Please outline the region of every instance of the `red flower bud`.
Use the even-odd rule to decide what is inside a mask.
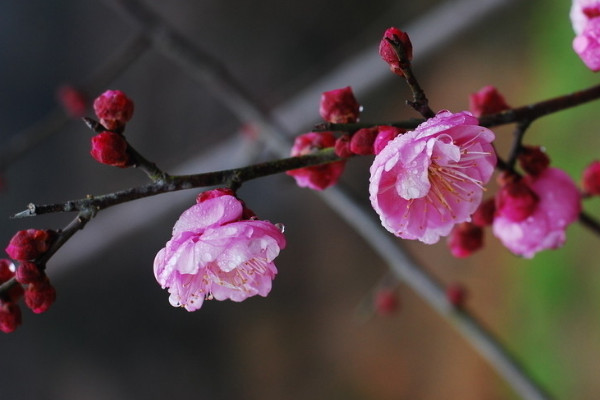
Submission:
[[[336,139],[334,148],[336,155],[337,155],[342,158],[346,158],[352,156],[353,154],[351,150],[350,149],[350,143],[351,137],[347,134],[345,134]]]
[[[374,302],[374,306],[375,310],[378,314],[383,316],[390,315],[397,311],[399,304],[399,300],[397,294],[393,289],[385,288],[378,291],[375,295]]]
[[[538,176],[549,166],[550,162],[549,158],[542,147],[538,146],[523,146],[519,154],[518,158],[520,166],[525,171],[530,175],[534,176]]]
[[[539,202],[539,197],[520,177],[513,180],[508,180],[500,189],[496,194],[496,207],[497,213],[514,222],[519,222],[524,220],[530,216],[535,210]]]
[[[87,108],[87,100],[82,92],[78,90],[72,86],[68,85],[64,85],[59,88],[57,92],[57,96],[59,101],[66,112],[70,117],[75,118],[80,118],[84,116],[86,112]]]
[[[591,195],[600,195],[600,161],[596,160],[589,164],[585,169],[583,173],[582,180],[582,184],[584,192]]]
[[[385,31],[383,38],[380,43],[379,50],[379,54],[384,61],[388,63],[392,72],[400,76],[404,75],[401,69],[406,68],[412,59],[413,56],[412,51],[412,44],[408,35],[404,32],[394,27],[391,27]],[[396,44],[400,49],[401,56],[404,55],[403,59],[399,58],[395,48],[390,42],[390,40],[396,43]]]
[[[478,208],[472,216],[472,223],[480,227],[483,227],[492,225],[496,209],[495,198],[489,198],[481,203]]]
[[[15,274],[12,261],[8,259],[0,259],[0,284],[1,284],[7,281],[12,278]]]
[[[92,147],[90,153],[94,159],[101,163],[122,168],[130,166],[131,164],[129,155],[127,151],[128,145],[122,135],[113,132],[105,131],[93,137],[91,141]]]
[[[453,257],[462,258],[467,257],[476,251],[483,247],[483,229],[469,222],[465,222],[455,225],[448,237],[447,244]]]
[[[41,313],[47,311],[49,307],[53,304],[56,298],[56,291],[47,278],[39,282],[30,284],[29,284],[25,292],[25,304],[35,313]]]
[[[209,199],[220,197],[226,195],[235,196],[235,194],[233,190],[229,188],[216,188],[216,189],[205,191],[200,193],[196,198],[196,203],[200,203]]]
[[[370,155],[374,154],[373,145],[378,133],[378,128],[363,128],[354,133],[351,139],[350,144],[350,149],[352,153],[360,155]]]
[[[46,278],[44,271],[40,268],[37,264],[29,262],[21,262],[16,271],[15,276],[17,281],[22,284],[27,284],[39,282]]]
[[[13,332],[22,322],[21,311],[18,305],[12,302],[0,302],[0,331],[7,333]]]
[[[383,126],[378,126],[378,133],[376,138],[373,144],[373,149],[375,155],[379,154],[388,143],[396,137],[401,134],[407,132],[403,129],[389,126],[381,125]]]
[[[459,284],[452,284],[447,287],[446,292],[446,296],[448,300],[454,307],[459,308],[463,308],[464,304],[467,297],[467,291],[465,287]]]
[[[352,91],[351,86],[322,93],[320,104],[319,113],[324,120],[333,123],[353,123],[357,121],[360,111],[360,107]]]
[[[131,119],[134,111],[134,103],[122,91],[116,90],[108,90],[96,98],[93,104],[94,111],[99,119],[101,124],[109,130],[118,130],[124,127],[127,122]]]
[[[470,95],[469,98],[469,109],[473,114],[474,116],[479,117],[486,114],[491,114],[503,111],[509,109],[510,107],[506,102],[502,94],[493,86],[485,86],[477,92]]]
[[[12,259],[20,261],[27,261],[36,259],[48,250],[53,238],[52,231],[47,230],[29,229],[17,232],[10,241],[5,251]]]

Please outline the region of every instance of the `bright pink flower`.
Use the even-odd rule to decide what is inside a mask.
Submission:
[[[477,125],[479,121],[468,112],[451,113],[447,111],[441,111],[434,117],[421,124],[415,130],[396,137],[376,157],[371,167],[370,190],[371,204],[379,215],[384,227],[397,236],[407,239],[417,239],[426,243],[436,243],[440,236],[447,236],[456,223],[467,221],[480,204],[484,185],[491,178],[497,159],[491,143],[494,139],[493,131]]]
[[[600,0],[573,0],[572,5],[570,12],[570,16],[572,24],[574,30],[577,35],[581,35],[589,21],[600,16]]]
[[[582,33],[573,39],[573,49],[579,56],[587,67],[594,72],[600,71],[600,18],[596,17],[588,21]]]
[[[506,102],[503,96],[494,86],[489,85],[484,87],[477,92],[470,95],[469,98],[469,110],[477,117],[487,114],[491,114],[503,111],[509,109],[510,107]]]
[[[223,195],[218,197],[208,198],[185,211],[173,227],[173,236],[158,253],[154,262],[154,271],[157,281],[163,288],[168,287],[172,306],[180,306],[192,311],[199,309],[206,299],[241,301],[255,295],[265,296],[270,292],[272,283],[277,271],[273,261],[286,244],[285,238],[279,228],[267,221],[242,219],[244,206],[241,201],[230,195]]]
[[[355,97],[350,86],[343,88],[322,93],[320,102],[319,113],[324,120],[333,123],[353,123],[357,121],[360,111],[360,106]]]
[[[548,168],[537,177],[527,176],[523,179],[540,199],[534,212],[527,218],[520,222],[515,222],[501,215],[495,217],[493,225],[493,232],[511,252],[526,258],[532,258],[539,251],[547,249],[554,249],[562,246],[566,239],[565,231],[568,225],[576,220],[581,209],[580,194],[572,179],[562,170],[555,168]]]
[[[373,144],[373,150],[375,155],[379,154],[388,143],[396,137],[402,133],[407,132],[403,129],[391,126],[387,126],[383,125],[378,127],[378,133]]]
[[[345,165],[345,160],[320,165],[307,167],[287,171],[286,174],[294,177],[298,186],[310,188],[314,190],[322,190],[335,184],[338,180],[343,172]],[[311,132],[297,136],[291,151],[291,156],[300,156],[312,153],[321,149],[335,146],[336,139],[332,132]]]

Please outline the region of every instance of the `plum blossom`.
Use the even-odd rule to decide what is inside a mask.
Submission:
[[[595,72],[600,70],[600,1],[594,0],[574,0],[571,7],[570,16],[571,20],[576,36],[573,42],[573,48],[588,68]]]
[[[580,194],[572,179],[562,170],[555,168],[548,168],[537,177],[526,175],[523,180],[539,198],[536,209],[525,219],[519,222],[515,222],[508,217],[501,214],[496,215],[493,225],[493,232],[511,252],[526,258],[532,258],[537,252],[547,249],[554,249],[562,246],[566,239],[565,231],[568,225],[576,220],[581,209]]]
[[[476,210],[482,199],[483,186],[488,182],[493,172],[497,159],[491,143],[494,139],[493,131],[477,125],[479,121],[470,113],[465,111],[454,114],[445,110],[420,125],[415,130],[396,137],[376,156],[370,170],[371,174],[369,191],[372,206],[379,215],[383,226],[397,236],[407,239],[416,239],[429,244],[437,242],[441,236],[447,236],[455,224],[470,220],[471,214]]]
[[[154,263],[154,273],[158,283],[170,293],[170,303],[174,306],[180,306],[189,311],[195,311],[201,307],[205,299],[223,300],[228,299],[238,302],[255,295],[265,296],[271,291],[272,281],[278,272],[273,261],[286,244],[285,238],[280,229],[270,222],[256,219],[244,219],[244,204],[234,196],[222,193],[216,197],[207,196],[199,197],[200,202],[184,212],[176,223],[173,229],[173,236],[157,254]]]

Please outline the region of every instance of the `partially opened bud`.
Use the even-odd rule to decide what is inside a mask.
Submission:
[[[370,155],[374,154],[373,145],[378,133],[378,129],[376,128],[365,128],[361,129],[354,133],[351,139],[350,144],[350,149],[352,153],[359,155]]]
[[[29,229],[17,232],[10,241],[5,251],[12,259],[20,261],[27,261],[36,259],[48,250],[53,238],[52,231],[35,229]]]
[[[524,220],[530,216],[535,210],[539,201],[538,195],[520,178],[510,179],[500,188],[496,195],[496,209],[498,214],[514,222],[519,222]]]
[[[473,114],[474,116],[479,117],[486,114],[491,114],[503,111],[509,109],[510,107],[506,102],[502,94],[493,86],[489,85],[484,87],[477,92],[470,95],[469,98],[469,109]]]
[[[47,278],[42,281],[30,284],[29,284],[25,292],[25,304],[35,313],[41,313],[47,311],[56,299],[56,291]]]
[[[132,118],[134,110],[134,102],[126,96],[122,91],[116,90],[107,90],[95,99],[93,106],[94,110],[102,125],[107,129],[113,131],[122,129],[128,121]]]
[[[128,145],[122,135],[109,131],[105,131],[93,137],[91,141],[92,147],[90,153],[94,159],[103,164],[124,168],[130,166],[131,164],[129,155],[127,151]]]
[[[585,193],[592,195],[600,195],[600,161],[596,160],[589,164],[585,169],[583,173],[582,181],[582,185]]]
[[[454,226],[448,237],[447,243],[452,255],[458,258],[462,258],[470,256],[474,252],[483,247],[483,229],[469,222],[463,222]]]
[[[548,156],[542,147],[538,146],[523,146],[520,152],[518,157],[519,165],[530,175],[535,176],[539,176],[550,164],[550,160]]]

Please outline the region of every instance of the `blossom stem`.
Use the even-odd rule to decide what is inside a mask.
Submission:
[[[164,180],[157,180],[149,184],[107,194],[59,203],[46,205],[29,204],[27,209],[12,216],[16,218],[27,217],[50,213],[79,211],[96,212],[114,205],[163,193],[208,186],[227,185],[233,185],[237,186],[242,183],[253,179],[304,167],[328,163],[341,160],[331,147],[314,153],[302,156],[285,158],[240,168],[198,174],[174,176],[166,176]]]
[[[509,153],[509,158],[507,164],[510,169],[514,169],[518,156],[521,150],[522,140],[525,133],[531,124],[531,120],[524,120],[519,122],[513,134],[513,141],[512,146]]]

